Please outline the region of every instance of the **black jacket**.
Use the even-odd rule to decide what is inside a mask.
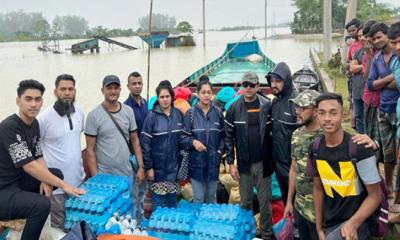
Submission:
[[[236,156],[239,173],[249,173],[250,169],[250,156],[248,142],[248,115],[243,96],[231,105],[227,111],[225,119],[225,148],[227,155],[227,160],[228,164],[234,164],[235,155],[234,146],[236,150]],[[261,95],[257,95],[260,102],[260,129],[261,147],[262,145],[261,153],[263,164],[263,174],[265,177],[271,175],[274,170],[274,166],[272,156],[272,151],[271,124],[270,117],[271,101],[267,98]]]
[[[155,176],[155,182],[163,182],[161,181],[175,182],[177,177],[178,167],[181,160],[180,151],[182,148],[184,138],[183,125],[183,117],[180,111],[171,106],[171,112],[170,117],[163,113],[159,105],[156,105],[153,110],[149,112],[146,117],[143,125],[140,140],[143,154],[144,166],[145,170],[153,168]]]
[[[292,78],[290,70],[286,63],[281,62],[275,66],[271,73],[279,75],[284,82],[284,90],[272,100],[272,109],[271,113],[272,121],[273,151],[273,155],[275,163],[277,176],[288,176],[291,163],[291,140],[293,131],[297,128],[296,117],[294,106],[294,104],[288,100],[294,98],[299,94],[293,88]],[[271,85],[271,79],[268,73],[267,78],[269,85]]]

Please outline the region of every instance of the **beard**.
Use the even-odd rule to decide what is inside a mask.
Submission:
[[[306,119],[301,123],[300,122],[299,127],[306,126],[310,124],[313,120],[313,117],[312,116]]]
[[[273,95],[278,95],[282,93],[282,89],[281,91],[280,89],[276,87],[272,87],[272,91]]]
[[[54,105],[54,109],[56,110],[58,114],[62,116],[66,115],[70,115],[71,113],[75,112],[75,109],[73,104],[75,101],[75,97],[72,99],[70,99],[64,100],[60,98],[58,98]]]
[[[376,50],[383,50],[385,47],[386,49],[386,47],[388,43],[385,44],[381,47],[375,46],[377,45],[374,46]]]
[[[66,104],[73,105],[75,101],[75,96],[71,99],[66,99],[64,100],[59,97],[57,97],[57,102],[63,102],[61,103]]]

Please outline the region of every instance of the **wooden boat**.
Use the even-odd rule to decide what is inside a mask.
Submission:
[[[257,40],[251,40],[251,41],[228,43],[224,52],[221,56],[205,66],[201,68],[189,76],[177,85],[189,87],[193,91],[199,79],[202,75],[207,75],[215,88],[216,92],[222,87],[226,86],[239,87],[242,77],[245,72],[251,71],[257,74],[259,78],[261,89],[263,93],[268,94],[270,93],[270,89],[265,78],[265,76],[276,64],[262,52],[260,48]]]
[[[320,83],[318,75],[308,67],[304,66],[302,69],[294,73],[292,77],[293,79],[293,83],[296,89],[301,92],[307,89],[312,89],[318,91],[319,91],[320,87]]]

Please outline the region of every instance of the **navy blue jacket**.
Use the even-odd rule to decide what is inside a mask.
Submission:
[[[161,182],[165,181],[170,182],[175,182],[177,177],[178,167],[181,161],[180,150],[181,150],[184,137],[183,128],[183,117],[180,111],[171,106],[171,113],[169,117],[163,113],[159,105],[156,105],[154,109],[148,114],[144,122],[140,138],[143,155],[144,165],[145,170],[153,168],[155,176],[155,182]]]
[[[195,180],[204,182],[209,181],[214,181],[218,180],[220,159],[224,148],[224,119],[222,111],[212,103],[211,107],[205,116],[198,104],[187,111],[184,117],[184,129],[186,134],[190,136],[185,138],[184,143],[185,148],[190,150],[189,157],[189,176]],[[193,140],[199,140],[208,150],[204,152],[197,152],[192,144]]]

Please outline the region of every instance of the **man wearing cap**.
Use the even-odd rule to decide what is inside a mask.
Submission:
[[[129,161],[130,152],[127,141],[129,139],[138,163],[139,168],[136,175],[136,180],[139,184],[143,181],[144,177],[142,154],[136,129],[137,128],[133,111],[127,105],[121,104],[118,100],[121,90],[119,77],[113,75],[109,75],[104,78],[101,90],[104,97],[104,101],[88,114],[84,131],[86,136],[87,159],[90,175],[94,176],[98,172],[118,175],[133,176],[132,167]],[[124,135],[118,130],[117,123]],[[117,124],[112,121],[114,119]]]
[[[272,101],[272,110],[271,114],[272,120],[273,150],[273,156],[276,167],[276,175],[282,195],[282,199],[286,204],[288,191],[288,176],[291,163],[291,156],[290,152],[291,148],[291,139],[293,131],[297,128],[296,117],[294,106],[292,102],[289,102],[289,99],[296,97],[297,93],[293,88],[291,72],[287,64],[283,62],[281,62],[276,65],[274,69],[266,75],[267,80],[275,97]]]
[[[248,210],[252,210],[253,195],[253,187],[255,186],[260,207],[260,215],[261,237],[264,239],[272,239],[272,216],[271,203],[272,199],[271,186],[271,175],[274,170],[272,155],[271,125],[269,113],[271,107],[271,103],[269,99],[257,93],[259,89],[259,78],[254,72],[248,72],[243,75],[242,82],[243,92],[242,96],[229,107],[226,114],[225,123],[225,146],[227,154],[227,161],[230,166],[230,173],[234,180],[239,181],[240,201],[241,208]],[[237,168],[234,163],[235,157],[237,161]]]
[[[292,161],[289,173],[289,186],[288,197],[285,208],[284,217],[290,215],[294,216],[300,239],[307,239],[318,240],[318,234],[316,230],[314,205],[313,196],[313,177],[308,175],[306,171],[310,145],[314,141],[317,136],[321,136],[323,132],[317,120],[316,104],[316,100],[320,94],[314,90],[305,90],[299,94],[296,98],[290,100],[295,106],[298,126],[302,126],[293,132],[291,153]],[[366,135],[356,134],[353,138],[353,142],[361,144],[366,144],[366,148],[377,148],[376,144]]]
[[[305,90],[299,94],[296,98],[289,100],[294,103],[297,117],[297,124],[301,127],[294,131],[291,144],[292,149],[291,154],[292,161],[289,173],[289,185],[288,196],[285,208],[284,215],[285,217],[291,215],[295,217],[295,221],[298,229],[300,239],[307,239],[318,240],[318,235],[316,231],[313,197],[313,178],[306,175],[306,167],[308,156],[308,150],[315,137],[322,134],[322,132],[316,119],[316,112],[315,101],[319,94],[316,90]],[[294,210],[293,207],[293,201],[294,203]]]

